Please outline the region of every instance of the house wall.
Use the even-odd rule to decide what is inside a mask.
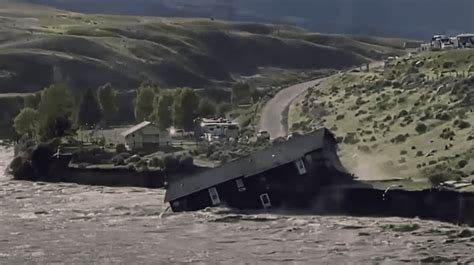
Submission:
[[[171,142],[171,138],[169,132],[159,130],[156,126],[150,125],[139,130],[132,134],[130,134],[125,137],[125,141],[126,145],[130,148],[143,148],[147,144],[153,144],[166,145]]]
[[[308,206],[312,202],[311,198],[318,195],[318,191],[322,186],[338,183],[354,183],[352,176],[344,171],[339,171],[337,167],[332,164],[338,162],[334,156],[327,156],[323,149],[319,149],[302,157],[301,161],[303,162],[306,172],[301,175],[294,161],[251,176],[236,178],[214,186],[217,190],[222,203],[236,208],[245,209],[258,209],[263,208],[260,195],[267,194],[271,202],[272,207],[301,207]],[[173,203],[171,203],[174,211],[195,210],[213,206],[209,196],[208,188],[190,195],[181,199],[178,207],[173,207]],[[241,180],[244,184],[245,189],[244,191],[237,186],[237,179]],[[335,150],[330,149],[325,152],[330,153]]]
[[[395,216],[409,218],[421,218],[474,226],[474,194],[451,191],[428,190],[414,191],[392,190],[384,195],[385,191],[371,188],[347,188],[335,186],[326,186],[319,190],[314,197],[309,199],[295,197],[291,198],[288,193],[279,195],[277,191],[268,191],[272,205],[281,207],[281,197],[285,201],[294,201],[290,209],[300,209],[309,214],[328,214],[364,216]],[[233,207],[248,209],[262,209],[259,195],[263,190],[249,190],[253,187],[252,182],[259,182],[259,177],[245,180],[245,185],[248,190],[244,193],[237,193],[235,181],[222,184],[217,187],[220,199]],[[208,191],[204,190],[189,196],[187,201],[172,207],[173,211],[197,210],[212,206]],[[305,203],[299,205],[298,200]],[[258,185],[263,188],[266,186]]]
[[[141,130],[140,131],[142,136],[142,140],[144,144],[148,143],[164,145],[170,142],[171,142],[171,137],[169,132],[160,130],[159,128],[153,125],[148,125],[150,126],[147,126]]]
[[[142,148],[143,146],[143,138],[142,134],[139,131],[132,134],[127,135],[125,138],[125,142],[128,147],[132,149],[137,148]]]

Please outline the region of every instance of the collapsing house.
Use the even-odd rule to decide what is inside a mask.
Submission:
[[[176,176],[168,180],[165,201],[170,203],[172,210],[176,212],[197,210],[212,206],[223,205],[244,209],[256,209],[287,206],[292,207],[302,207],[310,204],[321,188],[330,185],[357,184],[353,176],[345,170],[338,158],[336,141],[332,133],[325,129],[320,129],[308,134],[294,137],[285,142],[275,143],[267,148],[240,159],[225,164],[219,167],[200,172],[192,175]]]

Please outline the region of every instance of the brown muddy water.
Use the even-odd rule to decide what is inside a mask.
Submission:
[[[12,157],[12,149],[0,149],[0,264],[29,264],[42,263],[88,264],[92,263],[105,264],[117,263],[130,264],[210,263],[247,264],[261,263],[310,264],[345,264],[442,263],[474,263],[474,238],[466,228],[439,222],[397,218],[369,218],[338,216],[321,216],[280,213],[237,212],[219,208],[187,213],[163,213],[167,206],[163,201],[164,191],[136,188],[116,188],[84,186],[73,184],[36,183],[11,180],[3,174],[6,164]]]

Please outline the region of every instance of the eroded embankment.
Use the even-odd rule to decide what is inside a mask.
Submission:
[[[428,219],[466,225],[474,226],[474,193],[464,193],[437,189],[416,191],[391,190],[387,192],[381,190],[369,188],[342,188],[335,186],[324,188],[318,192],[311,203],[302,203],[305,207],[306,214],[338,214],[360,216],[370,216],[387,217],[387,216]],[[113,187],[122,186],[154,188],[163,187],[165,177],[163,173],[143,172],[136,172],[132,170],[92,170],[72,169],[67,166],[70,159],[55,159],[51,166],[48,175],[34,180],[50,182],[63,182],[93,185],[109,186]],[[292,198],[287,198],[289,202]]]
[[[384,217],[391,216],[411,218],[418,218],[435,220],[465,225],[474,226],[474,193],[465,193],[437,189],[417,191],[391,190],[387,192],[383,190],[363,188],[345,189],[329,188],[324,191],[314,200],[312,209],[315,213],[330,214],[339,214],[359,216],[373,216]]]

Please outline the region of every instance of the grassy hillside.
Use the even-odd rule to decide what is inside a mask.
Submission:
[[[307,28],[319,32],[356,34],[378,36],[401,36],[414,38],[427,39],[437,33],[456,34],[460,32],[473,32],[474,28],[471,20],[474,4],[472,0],[369,0],[229,0],[136,0],[132,1],[128,0],[23,0],[25,1],[41,3],[68,10],[89,13],[102,13],[136,15],[172,16],[189,17],[215,17],[225,19],[254,21],[274,23],[289,23]]]
[[[77,89],[94,88],[109,81],[120,89],[126,90],[137,87],[140,82],[148,79],[170,87],[181,86],[200,87],[228,87],[243,75],[248,76],[276,71],[264,71],[265,68],[290,70],[297,73],[303,70],[340,69],[359,64],[370,60],[404,52],[391,41],[384,42],[377,39],[315,34],[293,27],[260,24],[230,23],[209,20],[99,15],[88,15],[58,10],[35,5],[0,3],[0,93],[36,91],[51,83],[61,81]]]
[[[421,179],[440,174],[448,178],[474,180],[474,89],[474,50],[457,50],[446,52],[431,52],[401,58],[379,71],[356,71],[331,78],[294,102],[290,108],[289,119],[290,127],[294,131],[305,130],[315,125],[324,125],[333,130],[338,138],[344,163],[356,173],[365,178],[406,178]]]

